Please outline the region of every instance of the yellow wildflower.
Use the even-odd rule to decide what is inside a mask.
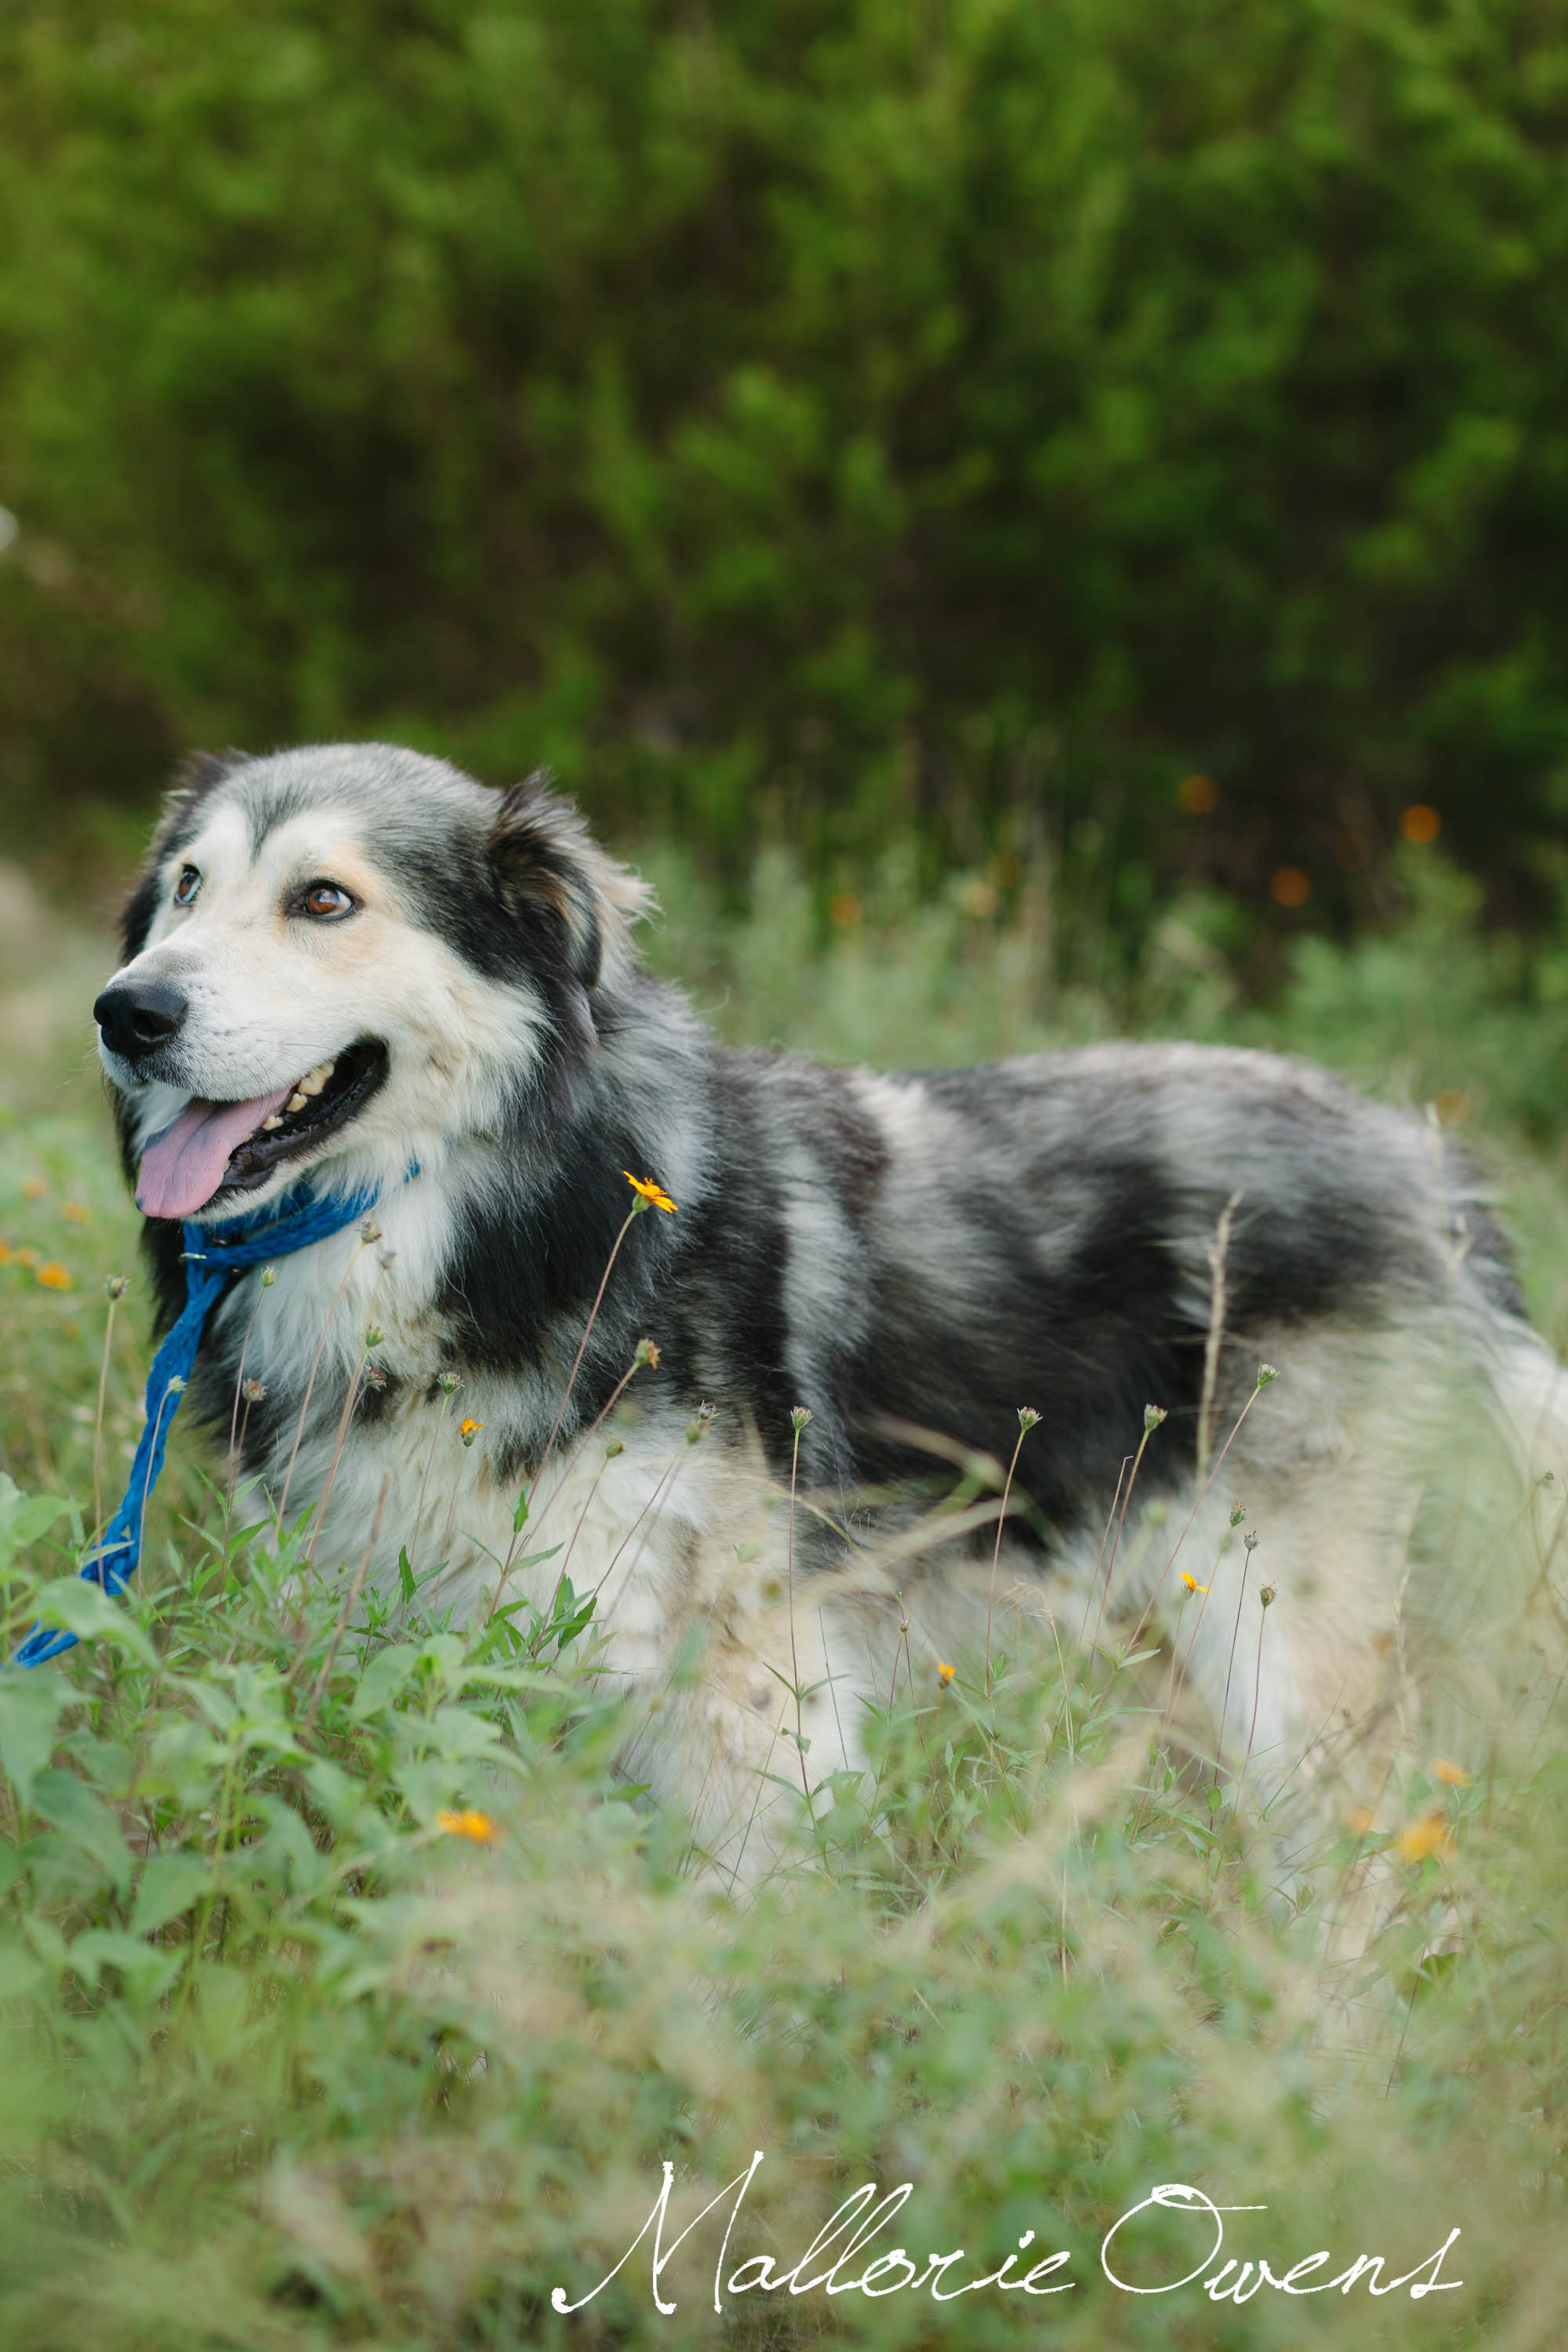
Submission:
[[[50,1261],[37,1267],[35,1278],[39,1285],[51,1290],[65,1291],[73,1287],[73,1278],[65,1265],[57,1261]]]
[[[1397,1850],[1408,1861],[1418,1862],[1434,1853],[1445,1857],[1454,1851],[1454,1842],[1447,1825],[1440,1816],[1429,1814],[1421,1816],[1408,1823],[1395,1840]]]
[[[72,1201],[67,1201],[61,1204],[60,1214],[64,1222],[79,1225],[89,1223],[89,1213],[84,1204]]]
[[[1373,1832],[1375,1828],[1375,1815],[1372,1809],[1364,1806],[1354,1806],[1348,1809],[1344,1817],[1347,1829],[1356,1836],[1363,1836]]]
[[[485,1425],[482,1421],[470,1417],[463,1420],[459,1425],[459,1436],[465,1448],[471,1447],[476,1435]]]
[[[30,1200],[38,1200],[44,1197],[47,1189],[45,1180],[35,1175],[23,1181],[20,1190],[24,1197]]]
[[[5,1242],[0,1240],[0,1266],[10,1263],[14,1255],[12,1245]]]
[[[1450,1787],[1462,1788],[1469,1785],[1471,1775],[1460,1766],[1443,1759],[1433,1759],[1430,1769],[1434,1779]]]
[[[1180,1580],[1188,1593],[1198,1592],[1207,1594],[1210,1589],[1198,1583],[1194,1576],[1189,1571],[1180,1571]]]
[[[668,1194],[656,1181],[637,1178],[628,1171],[622,1171],[628,1183],[642,1202],[671,1213],[675,1213],[678,1205]]]
[[[37,1249],[30,1247],[16,1248],[13,1254],[14,1262],[30,1269],[39,1265],[39,1254]]]
[[[954,1668],[951,1664],[938,1661],[937,1670],[940,1682],[944,1687],[952,1682],[954,1676]]]
[[[461,1810],[441,1809],[436,1814],[436,1826],[445,1833],[485,1844],[493,1843],[496,1832],[494,1822],[490,1816],[479,1809],[466,1808]]]

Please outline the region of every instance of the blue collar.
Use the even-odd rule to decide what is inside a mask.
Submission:
[[[294,1253],[336,1234],[367,1215],[380,1195],[374,1190],[321,1199],[303,1189],[285,1196],[275,1213],[206,1228],[188,1222],[184,1224],[186,1304],[153,1358],[145,1392],[146,1421],[135,1454],[127,1491],[80,1575],[119,1598],[139,1568],[146,1503],[161,1472],[170,1427],[194,1366],[207,1317],[232,1275],[256,1265]],[[27,1668],[55,1658],[77,1644],[79,1636],[63,1629],[35,1626],[12,1655],[11,1664]]]

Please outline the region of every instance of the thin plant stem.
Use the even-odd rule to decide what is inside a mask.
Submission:
[[[227,1571],[229,1564],[232,1508],[236,1482],[231,1478],[226,1486],[224,1534],[218,1590],[218,1598],[226,1598]],[[247,1397],[239,1425],[238,1444],[242,1450],[246,1440],[252,1401]]]
[[[366,1336],[362,1338],[352,1367],[344,1404],[341,1414],[328,1475],[316,1510],[315,1522],[306,1557],[306,1565],[312,1566],[353,1416],[360,1401],[362,1375],[369,1349],[368,1331],[374,1327],[374,1313],[387,1268],[384,1260],[380,1268],[366,1311]]]
[[[847,1758],[848,1751],[844,1736],[837,1696],[836,1678],[831,1664],[824,1612],[820,1604],[817,1612],[826,1685],[833,1709],[841,1754]]]
[[[647,1203],[638,1198],[626,1218],[615,1240],[602,1276],[570,1372],[562,1401],[533,1480],[533,1491],[537,1491],[561,1429],[595,1320],[606,1290],[608,1282],[624,1240],[636,1218],[646,1210]],[[513,1545],[503,1566],[503,1575],[509,1567],[521,1530],[514,1531]]]
[[[152,1447],[155,1455],[159,1428],[162,1423],[164,1408],[172,1397],[176,1400],[183,1394],[185,1383],[183,1380],[170,1379],[161,1398],[154,1420]],[[146,1522],[151,1488],[143,1493],[137,1540],[138,1580],[144,1550]]]
[[[1134,1457],[1122,1457],[1109,1514],[1097,1555],[1091,1583],[1086,1600],[1078,1638],[1079,1647],[1082,1648],[1087,1641],[1089,1608],[1100,1581],[1100,1570],[1117,1522],[1117,1510],[1121,1498],[1123,1482]]]
[[[758,1812],[768,1762],[784,1727],[784,1711],[783,1707],[771,1740],[767,1756],[756,1775],[756,1787],[752,1807],[731,1873],[728,1892],[732,1898],[744,1853]]]
[[[1209,1321],[1205,1342],[1203,1381],[1197,1435],[1197,1474],[1200,1478],[1205,1474],[1212,1434],[1212,1416],[1219,1367],[1226,1296],[1226,1263],[1229,1239],[1235,1214],[1243,1196],[1240,1189],[1231,1194],[1220,1217],[1206,1255],[1211,1268],[1211,1297]]]
[[[443,1393],[436,1430],[433,1435],[419,1488],[413,1534],[408,1549],[411,1568],[417,1568],[417,1549],[429,1477],[446,1414],[455,1390],[445,1390]]]
[[[1255,1685],[1254,1702],[1247,1749],[1241,1772],[1238,1777],[1233,1802],[1233,1812],[1237,1810],[1255,1740],[1260,1697],[1261,1655],[1267,1615],[1267,1606],[1260,1611],[1259,1631],[1255,1672]]]
[[[1089,1645],[1091,1656],[1098,1645],[1116,1561],[1136,1479],[1143,1456],[1154,1430],[1160,1423],[1146,1417],[1145,1426],[1127,1478],[1121,1513],[1112,1539],[1100,1592],[1094,1631]]]
[[[667,1499],[683,1458],[689,1448],[689,1442],[685,1439],[671,1457],[652,1495],[630,1528],[593,1590],[595,1598],[603,1588],[646,1517]],[[646,1537],[628,1566],[626,1576],[615,1595],[605,1602],[604,1613],[606,1617],[613,1607],[623,1596],[647,1541]]]
[[[1037,1418],[1026,1418],[1022,1410],[1019,1415],[1020,1427],[1005,1480],[998,1519],[988,1595],[985,1643],[985,1684],[987,1698],[992,1695],[992,1665],[991,1644],[994,1597],[1001,1545],[1011,1488],[1023,1443],[1030,1429],[1037,1424]]]
[[[610,1461],[616,1456],[614,1450],[607,1449],[579,1513],[561,1564],[558,1580],[565,1577],[575,1545]]]
[[[1172,1717],[1176,1692],[1184,1686],[1191,1658],[1225,1549],[1223,1538],[1209,1574],[1209,1584],[1199,1588],[1202,1596],[1198,1612],[1179,1666],[1176,1662],[1175,1640],[1173,1636],[1171,1673],[1169,1676],[1165,1706],[1161,1723],[1161,1737],[1168,1730]]]
[[[811,1795],[803,1741],[802,1703],[795,1625],[793,1581],[793,1554],[795,1496],[800,1437],[807,1417],[801,1409],[793,1414],[794,1431],[786,1548],[786,1583],[792,1666],[792,1680],[795,1707],[797,1755],[808,1812],[811,1809]]]
[[[1276,1376],[1271,1367],[1260,1367],[1260,1377],[1243,1406],[1204,1485],[1196,1496],[1186,1522],[1150,1595],[1128,1644],[1129,1649],[1135,1647],[1172,1568],[1222,1466],[1235,1440],[1258,1398]]]
[[[289,1493],[321,1361],[332,1322],[351,1276],[364,1248],[369,1245],[363,1234],[359,1244],[350,1260],[329,1308],[310,1366],[293,1443],[286,1468],[276,1517],[275,1540],[280,1545]]]
[[[900,1592],[898,1596],[900,1610],[900,1638],[895,1643],[892,1679],[889,1693],[889,1714],[896,1701],[899,1658],[900,1646],[907,1652],[909,1627]],[[912,1684],[912,1664],[909,1668]]]
[[[1223,1748],[1236,1646],[1239,1634],[1239,1626],[1252,1553],[1256,1544],[1256,1538],[1244,1538],[1244,1555],[1237,1612],[1221,1708],[1219,1712],[1216,1739],[1215,1773],[1216,1782],[1223,1766]]]
[[[312,1689],[303,1727],[306,1737],[310,1734],[346,1627],[360,1597],[376,1545],[391,1475],[389,1471],[383,1479],[366,1547],[346,1599],[339,1613],[328,1652]]]
[[[584,1432],[579,1443],[579,1451],[584,1450],[613,1411],[636,1372],[642,1368],[642,1360],[635,1358],[592,1423]],[[535,1537],[552,1503],[564,1483],[564,1474],[545,1497],[536,1517],[532,1517],[526,1522],[531,1538]],[[540,1473],[536,1475],[531,1492],[537,1493],[543,1468],[542,1462]]]
[[[227,1490],[226,1494],[225,1538],[226,1542],[232,1501],[236,1461],[243,1443],[240,1411],[247,1351],[266,1286],[265,1281],[258,1283],[256,1297],[246,1328],[242,1342],[231,1410]]]
[[[460,1496],[461,1464],[459,1465],[458,1479],[453,1482],[439,1549],[442,1562],[449,1567],[456,1514]],[[503,1567],[486,1622],[492,1616],[512,1555],[509,1552],[507,1563]]]
[[[96,1402],[93,1445],[93,1489],[95,1533],[100,1538],[103,1527],[101,1498],[101,1472],[103,1431],[111,1342],[118,1300],[111,1295],[109,1301]]]
[[[1186,1603],[1191,1595],[1184,1590],[1182,1600],[1178,1607],[1177,1619],[1171,1636],[1172,1645],[1165,1701],[1162,1715],[1161,1730],[1162,1736],[1169,1722],[1173,1704],[1181,1630]]]

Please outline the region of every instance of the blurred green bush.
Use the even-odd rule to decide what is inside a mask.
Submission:
[[[16,0],[0,28],[0,495],[21,526],[0,566],[0,801],[18,826],[110,806],[136,818],[179,747],[377,731],[445,749],[496,779],[548,757],[602,822],[673,828],[743,866],[758,833],[794,833],[827,866],[912,822],[931,863],[1101,842],[1130,924],[1175,879],[1260,893],[1282,865],[1309,877],[1307,912],[1374,910],[1383,855],[1412,803],[1436,808],[1451,847],[1515,919],[1555,875],[1567,783],[1568,525],[1568,14],[1550,0],[737,0],[717,11],[658,0],[138,1]]]

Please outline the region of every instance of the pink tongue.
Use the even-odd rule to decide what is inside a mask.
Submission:
[[[140,1163],[136,1200],[143,1213],[164,1218],[186,1218],[209,1201],[220,1186],[226,1164],[234,1149],[284,1104],[295,1089],[287,1085],[270,1094],[244,1102],[218,1103],[195,1097],[174,1122],[149,1143]]]

